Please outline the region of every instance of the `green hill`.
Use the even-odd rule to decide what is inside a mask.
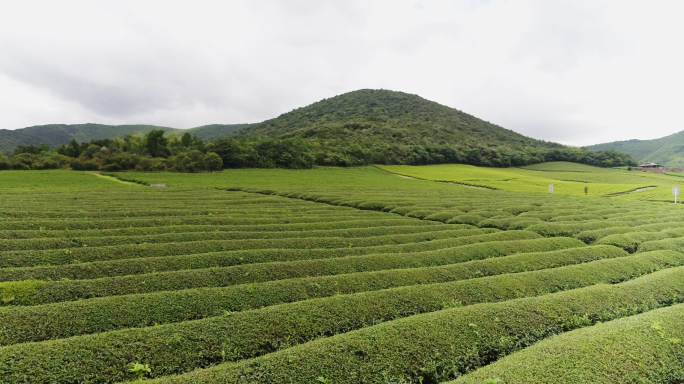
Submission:
[[[223,137],[227,140],[214,140],[210,149],[221,156],[226,168],[259,167],[309,168],[315,165],[348,166],[372,164],[401,164],[412,165],[454,163],[498,167],[521,166],[549,161],[566,161],[606,167],[636,164],[635,160],[625,154],[614,152],[598,152],[530,138],[460,111],[414,95],[395,91],[363,89],[322,100],[257,124],[207,125],[186,130],[146,125],[109,126],[96,124],[36,126],[13,131],[0,130],[0,151],[9,152],[19,145],[37,145],[46,142],[52,145],[66,144],[73,138],[83,143],[95,139],[122,137],[127,134],[160,129],[173,132],[189,132],[206,141]]]
[[[519,149],[526,146],[557,147],[561,145],[528,138],[515,132],[482,120],[458,110],[425,99],[419,96],[395,91],[363,89],[332,97],[292,111],[235,133],[236,138],[252,138],[266,136],[285,138],[296,137],[359,142],[381,142],[391,144],[426,145],[448,145],[475,146],[483,144],[492,145],[502,145]]]
[[[673,167],[684,168],[684,131],[683,131],[661,138],[649,140],[638,140],[618,141],[587,146],[588,149],[595,150],[614,150],[627,153],[631,155],[635,158],[643,162],[647,161],[662,164],[669,167]]]
[[[184,131],[191,132],[189,133],[196,135],[200,139],[207,141],[219,137],[225,136],[233,133],[237,131],[253,125],[254,124],[211,124],[189,129]]]
[[[215,124],[198,127],[187,130],[150,125],[127,125],[77,124],[72,125],[62,124],[49,124],[14,130],[0,130],[0,151],[9,154],[19,145],[33,145],[37,146],[42,143],[48,143],[52,146],[67,144],[73,137],[80,142],[88,142],[92,140],[118,137],[122,138],[127,134],[144,133],[156,129],[162,129],[168,132],[189,132],[204,140],[208,140],[231,133],[250,125],[248,124],[239,124],[231,125]]]

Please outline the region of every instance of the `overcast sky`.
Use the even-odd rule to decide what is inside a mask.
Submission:
[[[383,88],[416,94],[532,137],[574,145],[584,145],[635,138],[650,139],[684,130],[679,118],[684,100],[683,1],[514,1],[322,0],[168,1],[3,1],[0,5],[0,130],[52,123],[152,124],[183,128],[215,123],[259,122],[324,98],[362,88]]]

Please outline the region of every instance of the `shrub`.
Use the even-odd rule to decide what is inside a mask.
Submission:
[[[545,237],[564,236],[569,237],[583,231],[621,226],[625,226],[626,223],[621,222],[601,221],[590,222],[578,223],[554,223],[548,222],[532,225],[526,228],[528,230],[536,232]]]
[[[133,361],[148,363],[154,376],[170,375],[216,364],[226,359],[242,359],[268,354],[251,360],[224,365],[178,378],[165,378],[167,382],[238,382],[242,380],[264,382],[311,382],[322,373],[335,382],[373,382],[382,380],[383,372],[393,379],[406,378],[414,380],[421,376],[432,382],[443,381],[468,368],[482,365],[489,356],[507,354],[550,335],[592,323],[625,316],[684,299],[684,267],[661,271],[637,280],[614,286],[602,285],[534,298],[471,306],[470,304],[510,299],[524,295],[534,295],[615,280],[620,281],[667,266],[670,259],[684,262],[684,255],[661,252],[651,261],[644,255],[598,261],[569,267],[440,284],[413,286],[312,300],[190,322],[116,331],[46,342],[18,344],[0,349],[0,368],[4,374],[0,382],[15,382],[21,377],[31,377],[33,381],[72,382],[88,377],[103,382],[120,381],[126,365]],[[387,322],[354,332],[349,331],[399,317],[430,311],[438,312]],[[297,346],[291,345],[341,332],[347,333]],[[459,301],[467,307],[438,311]],[[285,347],[289,350],[271,353]]]
[[[376,288],[378,283],[383,288],[404,285],[444,282],[511,273],[558,267],[604,259],[627,256],[626,252],[610,246],[573,248],[546,252],[522,253],[479,260],[478,247],[462,247],[459,260],[467,260],[469,256],[477,260],[435,267],[422,267],[426,265],[442,265],[455,259],[430,257],[414,254],[400,257],[396,255],[373,255],[366,257],[352,257],[333,260],[320,260],[247,266],[229,268],[224,272],[234,272],[232,283],[260,282],[269,280],[364,271],[372,271],[383,268],[408,268],[365,273],[354,273],[345,276],[298,279],[278,283],[252,286],[252,292],[246,291],[244,286],[180,291],[166,291],[150,294],[116,296],[47,305],[0,309],[0,330],[4,336],[0,343],[5,345],[31,341],[38,341],[117,329],[192,320],[221,314],[225,310],[234,310],[278,304],[285,298],[286,302],[341,293],[359,292]],[[293,296],[282,296],[268,291],[279,287]],[[166,275],[170,279],[174,280],[174,275]],[[109,319],[105,323],[98,319]],[[339,282],[344,284],[341,290]],[[47,324],[45,318],[51,319]]]
[[[143,243],[154,244],[176,242],[174,243],[210,240],[252,240],[310,238],[315,237],[324,238],[338,237],[357,238],[420,233],[448,230],[457,230],[466,229],[470,226],[462,225],[440,225],[436,226],[431,223],[424,224],[420,222],[413,225],[363,228],[357,229],[346,229],[316,230],[304,232],[300,231],[295,232],[283,231],[268,232],[264,231],[253,232],[247,231],[206,231],[185,233],[181,232],[139,235],[105,236],[89,236],[79,237],[71,233],[69,238],[48,238],[14,239],[0,240],[0,251],[37,250],[43,250],[61,248],[79,247],[85,244],[89,247],[98,247],[128,244],[139,244]]]
[[[458,230],[434,231],[429,233],[405,234],[369,237],[365,238],[346,238],[340,237],[318,238],[264,239],[232,240],[212,240],[177,242],[153,244],[131,244],[97,247],[78,247],[65,250],[59,249],[28,251],[8,251],[0,253],[0,267],[24,267],[28,266],[69,264],[75,261],[86,262],[137,258],[141,257],[177,255],[248,249],[281,249],[294,248],[298,249],[362,247],[390,244],[402,244],[423,242],[441,239],[446,239],[475,234],[472,229]]]
[[[609,235],[604,237],[597,242],[597,244],[601,244],[612,245],[623,249],[630,253],[633,253],[637,251],[639,245],[646,241],[658,240],[673,237],[671,234],[660,232],[627,232],[629,233]]]
[[[551,335],[602,321],[627,316],[684,299],[682,267],[614,286],[601,285],[539,297],[451,309],[385,323],[366,329],[316,341],[242,362],[225,364],[209,369],[196,371],[182,376],[162,378],[152,383],[237,383],[242,381],[279,382],[290,380],[297,382],[308,382],[322,372],[333,382],[344,383],[391,381],[415,381],[440,382],[487,363],[491,358],[508,354]]]
[[[452,217],[449,221],[448,219],[447,224],[462,224],[477,225],[479,222],[484,220],[484,217],[477,215],[471,214],[467,214],[465,215],[459,215]]]
[[[364,202],[357,205],[356,208],[364,210],[368,210],[383,211],[381,210],[385,207],[384,203],[369,201],[371,202]]]
[[[48,280],[56,280],[64,278],[75,279],[90,279],[104,277],[140,274],[157,272],[231,266],[310,259],[322,259],[371,254],[419,252],[442,249],[484,242],[507,241],[504,249],[532,252],[578,246],[578,243],[566,238],[548,239],[520,243],[517,248],[511,248],[514,240],[538,239],[540,236],[532,232],[520,231],[509,231],[467,236],[421,243],[329,249],[264,249],[218,252],[175,256],[149,257],[142,257],[138,259],[128,259],[49,266],[0,269],[0,281],[11,281],[31,279]],[[493,249],[489,245],[486,249]]]
[[[678,383],[684,376],[684,353],[681,347],[681,340],[684,340],[684,330],[681,321],[684,316],[684,303],[657,310],[573,331],[544,340],[449,383],[450,384],[481,384],[488,378],[495,377],[500,378],[502,383],[566,383],[590,380],[597,383],[628,383],[639,377],[643,382],[662,383]]]
[[[437,221],[446,223],[449,220],[454,216],[462,214],[462,212],[458,211],[447,211],[445,212],[441,212],[429,215],[429,216],[424,217],[425,220]]]
[[[223,269],[212,268],[205,270],[185,270],[155,274],[136,275],[92,280],[58,281],[46,282],[38,290],[32,289],[24,293],[16,288],[22,282],[8,282],[0,283],[0,297],[4,290],[13,290],[15,298],[9,305],[33,305],[115,295],[204,287],[224,286],[236,283],[235,268]],[[385,264],[388,268],[393,263],[396,268],[427,265],[440,265],[513,253],[517,249],[538,246],[544,247],[545,245],[533,242],[491,243],[486,243],[477,247],[451,248],[432,251],[409,253],[404,258],[391,254]],[[346,266],[350,269],[357,268],[364,271],[364,264],[371,265],[375,263],[382,265],[380,255],[371,255],[351,260],[351,262],[361,263],[357,266]],[[574,239],[575,243],[568,241],[547,242],[546,247],[558,247],[562,245],[577,246],[584,245]],[[482,239],[465,239],[464,244],[482,241]],[[287,272],[283,271],[284,278],[288,278]],[[298,271],[306,276],[305,271]],[[394,256],[398,260],[391,260]],[[254,279],[244,279],[250,281]]]

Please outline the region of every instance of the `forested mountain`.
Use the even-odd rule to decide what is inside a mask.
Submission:
[[[52,124],[31,127],[13,130],[0,129],[0,153],[10,154],[17,147],[21,145],[26,146],[31,145],[38,146],[42,143],[47,143],[53,146],[68,144],[72,138],[80,142],[89,142],[93,140],[121,138],[128,134],[146,133],[156,129],[163,129],[166,133],[177,132],[183,133],[187,131],[203,140],[208,140],[232,133],[239,129],[249,126],[249,124],[237,124],[233,125],[215,124],[198,127],[187,130],[149,125],[125,125],[79,124],[70,125],[64,124]]]
[[[11,159],[3,160],[0,155],[0,169],[32,169],[59,168],[69,164],[72,169],[130,170],[130,169],[191,172],[216,169],[214,162],[209,168],[205,156],[220,157],[220,168],[257,167],[310,168],[317,165],[334,166],[353,166],[373,164],[398,164],[413,165],[455,163],[497,167],[521,166],[549,161],[567,161],[605,167],[637,164],[630,155],[614,151],[593,151],[530,138],[460,111],[414,95],[393,91],[364,89],[336,96],[292,111],[258,124],[209,125],[186,130],[142,125],[112,126],[92,124],[38,126],[15,131],[0,131],[4,151],[12,151]]]
[[[670,167],[684,168],[684,131],[683,131],[661,138],[649,140],[636,140],[620,141],[598,144],[586,147],[592,150],[614,150],[627,153],[642,162],[653,162]]]
[[[562,160],[600,166],[626,165],[635,161],[630,156],[611,152],[595,152],[530,138],[482,120],[463,112],[414,95],[395,91],[363,89],[322,100],[236,132],[230,137],[243,142],[259,140],[265,137],[288,141],[289,145],[301,146],[300,152],[313,154],[315,164],[336,165],[356,165],[373,163],[388,164],[405,164],[466,163],[475,165],[504,167]],[[232,152],[240,152],[240,148],[233,146]]]
[[[561,147],[561,145],[528,138],[515,132],[487,122],[453,108],[448,107],[412,94],[386,90],[363,89],[351,92],[317,102],[305,107],[299,108],[236,133],[235,138],[249,138],[265,136],[286,138],[291,137],[313,138],[335,140],[381,142],[389,144],[427,145],[503,145],[514,148],[521,148],[525,146],[550,147]]]
[[[254,124],[211,124],[185,130],[175,130],[178,131],[182,131],[182,133],[188,132],[202,140],[208,141],[213,139],[231,134],[237,131],[253,125]]]

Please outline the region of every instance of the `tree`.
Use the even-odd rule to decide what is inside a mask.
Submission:
[[[144,146],[146,152],[153,157],[167,157],[171,154],[168,145],[168,140],[163,136],[165,131],[161,130],[152,130],[145,135]]]
[[[211,172],[218,171],[222,170],[223,164],[223,159],[217,154],[213,152],[208,152],[204,158],[205,168]]]
[[[185,132],[182,136],[180,140],[181,143],[183,147],[188,148],[192,143],[193,142],[191,134],[189,132]]]

